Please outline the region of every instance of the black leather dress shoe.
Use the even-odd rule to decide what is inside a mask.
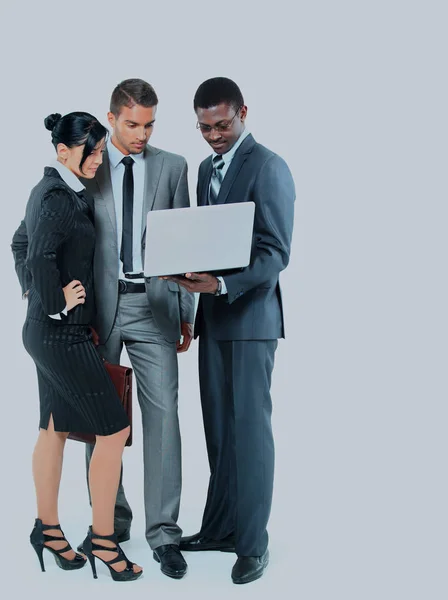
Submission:
[[[153,555],[154,559],[159,562],[162,573],[172,578],[179,579],[183,577],[187,571],[187,564],[182,555],[179,549],[179,546],[172,544],[165,545],[162,545],[153,550]]]
[[[118,543],[122,543],[130,540],[130,528],[118,532],[114,532],[117,534]],[[82,543],[78,545],[77,550],[79,552],[84,554],[83,550]]]
[[[227,538],[220,540],[215,540],[205,537],[198,533],[192,536],[185,537],[181,538],[179,546],[180,550],[187,551],[212,551],[235,552],[234,536],[228,536]]]
[[[251,582],[261,577],[269,562],[269,551],[267,550],[261,557],[247,557],[243,556],[238,558],[232,570],[231,576],[234,584],[242,584]]]

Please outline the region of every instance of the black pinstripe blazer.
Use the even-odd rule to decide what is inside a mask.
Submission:
[[[93,206],[84,192],[77,193],[62,179],[57,170],[51,167],[45,167],[43,179],[32,189],[27,205],[25,217],[13,237],[12,246],[16,271],[24,294],[29,289],[28,317],[55,324],[92,324],[94,316],[95,308],[93,288],[93,259],[95,239],[93,220]],[[60,313],[67,305],[62,288],[75,279],[81,281],[86,291],[86,303],[75,307],[59,320],[52,319],[48,315]]]

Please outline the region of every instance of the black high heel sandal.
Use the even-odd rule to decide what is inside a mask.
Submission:
[[[43,553],[44,548],[53,554],[57,565],[64,570],[74,570],[82,568],[86,564],[86,560],[80,554],[75,553],[75,559],[68,559],[61,555],[72,549],[70,545],[67,541],[60,525],[49,525],[43,524],[41,519],[36,519],[34,527],[30,535],[30,541],[38,557],[42,572],[45,572]],[[68,543],[62,548],[57,550],[45,544],[53,541],[65,541]],[[49,530],[58,530],[62,532],[62,537],[55,536],[43,533]]]
[[[98,535],[93,532],[90,525],[87,536],[82,545],[83,550],[89,561],[92,569],[93,577],[97,580],[97,575],[95,562],[95,558],[103,562],[109,569],[111,576],[114,581],[132,581],[142,576],[143,570],[139,572],[134,572],[133,565],[127,558],[118,543],[117,537],[115,533],[107,536]],[[94,551],[107,551],[117,553],[117,557],[107,561],[93,554]],[[117,571],[111,566],[122,561],[126,561],[126,568],[121,571]],[[114,543],[115,547],[104,546],[92,541],[93,539],[98,540],[106,540]]]

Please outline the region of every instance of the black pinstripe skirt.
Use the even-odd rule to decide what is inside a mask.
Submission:
[[[55,431],[89,433],[105,436],[118,432],[128,426],[129,422],[114,386],[91,339],[90,329],[84,325],[62,325],[39,321],[28,317],[23,328],[23,341],[25,348],[36,364],[39,388],[40,408],[40,428],[47,429],[50,417],[53,416]]]

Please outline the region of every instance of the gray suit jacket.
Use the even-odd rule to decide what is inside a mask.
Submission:
[[[217,204],[252,201],[256,204],[250,264],[245,268],[215,274],[224,276],[228,294],[218,297],[201,293],[195,325],[195,337],[205,330],[217,340],[263,340],[284,337],[284,324],[279,277],[279,273],[288,265],[294,218],[295,187],[289,168],[281,157],[256,142],[252,135],[248,135],[236,152],[220,188]],[[199,205],[207,205],[209,184],[212,170],[212,161],[209,157],[200,164],[197,191]],[[229,244],[233,236],[229,231]]]
[[[116,228],[116,219],[109,160],[106,151],[103,162],[93,180],[82,180],[85,186],[94,199],[96,240],[94,264],[94,279],[97,313],[95,326],[102,344],[109,338],[114,323],[118,301],[118,277],[119,251]],[[146,214],[152,210],[186,207],[190,206],[187,179],[187,164],[184,158],[148,145],[144,152],[146,168],[144,194],[144,203],[141,238],[142,258],[144,262],[146,222]],[[182,321],[192,323],[194,318],[194,295],[181,288],[173,282],[152,278],[146,278],[146,292],[149,305],[156,323],[164,337],[171,342],[179,340],[181,335],[180,326]]]

